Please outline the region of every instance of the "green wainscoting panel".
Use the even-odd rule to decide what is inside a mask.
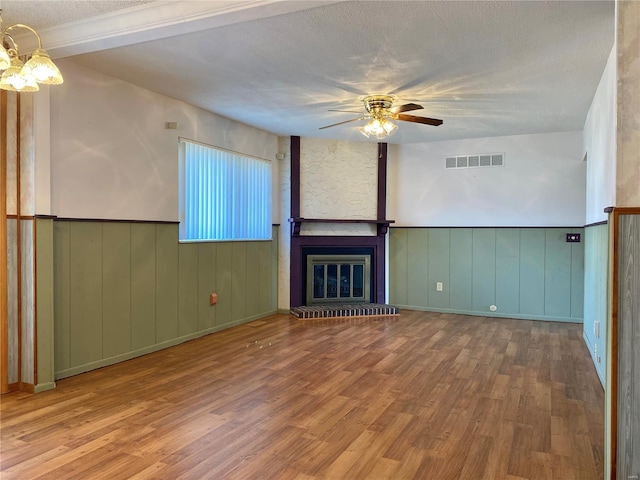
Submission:
[[[136,350],[156,344],[156,225],[148,223],[132,223],[131,229],[131,349]]]
[[[388,254],[389,258],[389,294],[391,302],[400,305],[408,305],[407,294],[408,287],[407,283],[408,255],[408,233],[411,229],[403,228],[395,228],[390,231],[389,242],[389,250]]]
[[[191,334],[198,331],[198,251],[199,245],[196,243],[185,243],[179,245],[178,254],[179,259],[178,292],[178,335],[183,336]]]
[[[197,267],[198,277],[197,307],[198,313],[198,330],[204,330],[214,327],[216,323],[216,306],[210,305],[210,295],[216,292],[216,271],[217,243],[212,242],[198,243],[198,263]]]
[[[107,358],[127,352],[131,350],[131,225],[127,223],[103,223],[102,227],[103,237],[102,260],[102,299],[103,311],[102,315],[103,357]]]
[[[71,288],[70,283],[71,279],[70,270],[70,223],[63,221],[54,221],[54,280],[53,284],[54,294],[54,367],[56,372],[71,368],[70,351],[71,328],[70,323],[71,316],[70,312],[71,306],[70,300]]]
[[[565,237],[568,230],[564,229],[547,228],[545,232],[545,298],[545,314],[550,316],[571,317],[571,243],[567,243]]]
[[[582,228],[426,228],[391,228],[389,242],[389,279],[390,302],[401,307],[427,310],[492,316],[561,321],[582,321],[584,258],[582,243],[566,243],[566,233],[582,233]],[[443,282],[443,293],[436,290],[436,282]],[[426,303],[422,282],[426,281]],[[490,305],[496,305],[497,311],[491,312]]]
[[[229,242],[222,242],[217,245],[217,252],[216,259],[217,265],[216,276],[216,280],[218,299],[218,303],[216,306],[216,325],[221,326],[232,322],[232,288],[233,264],[233,243]]]
[[[407,264],[407,302],[412,305],[421,306],[428,306],[428,287],[429,282],[427,276],[429,272],[429,232],[421,229],[408,229],[407,240],[408,251],[415,252],[410,263]]]
[[[252,316],[258,314],[263,311],[268,311],[270,307],[273,303],[272,298],[273,273],[272,268],[273,263],[272,252],[272,242],[258,242],[259,279],[258,280],[258,299],[257,312],[252,313]]]
[[[584,261],[585,265],[584,272],[584,321],[583,336],[587,344],[602,385],[606,385],[607,361],[606,349],[607,345],[608,319],[608,290],[609,254],[610,250],[609,239],[609,224],[601,224],[588,227],[584,229]],[[596,333],[596,321],[598,324]]]
[[[156,224],[156,328],[156,343],[167,341],[178,337],[178,225]]]
[[[520,229],[514,228],[498,228],[496,231],[496,259],[495,280],[496,284],[495,303],[499,308],[500,312],[506,314],[517,314],[520,310],[519,301],[520,303],[520,273],[519,269],[520,247]]]
[[[241,296],[236,294],[247,290],[247,244],[243,242],[232,242],[232,271],[231,280],[232,292],[231,299],[232,305],[231,320],[234,322],[240,320],[246,316],[247,299]]]
[[[36,218],[35,223],[35,235],[36,285],[36,337],[37,341],[36,392],[54,388],[54,298],[53,292],[54,284],[54,258],[53,231],[54,223],[52,219],[44,219]]]
[[[541,229],[521,230],[521,236],[520,243],[521,247],[520,264],[520,313],[527,315],[537,315],[544,316],[545,312],[545,250],[546,240],[545,229]]]
[[[245,301],[246,309],[244,317],[245,316],[251,317],[257,315],[260,311],[260,246],[258,242],[246,243],[246,290],[249,294]]]
[[[275,313],[277,302],[277,236],[275,241],[178,243],[178,224],[132,222],[43,220],[39,265],[43,272],[41,282],[51,277],[48,283],[53,299],[47,304],[46,284],[42,283],[37,305],[42,313],[42,357],[46,359],[46,338],[53,338],[52,358],[42,364],[42,377],[63,378],[161,349],[225,328]],[[46,331],[47,305],[51,308],[53,336]],[[210,293],[218,293],[218,303],[212,307],[209,303]],[[49,230],[49,258],[46,250],[47,226]],[[47,366],[54,374],[47,376]]]
[[[450,289],[450,308],[455,310],[464,311],[471,311],[473,290],[472,277],[473,249],[473,229],[469,228],[454,228],[450,229],[450,280],[448,288]]]
[[[472,280],[473,288],[472,307],[474,311],[485,312],[490,312],[489,307],[495,304],[496,290],[495,286],[496,272],[496,233],[495,229],[489,228],[477,229],[473,230],[473,243]]]
[[[97,361],[103,358],[103,289],[102,266],[102,223],[96,222],[81,223],[73,221],[70,226],[70,341],[70,365],[73,367]]]
[[[450,258],[452,254],[450,247],[450,229],[446,228],[434,229],[429,232],[428,260],[429,268],[426,277],[427,281],[428,297],[429,306],[436,308],[449,308],[450,304]],[[436,291],[437,282],[443,282],[443,291]],[[410,265],[413,263],[414,254],[407,260]],[[420,230],[412,230],[412,233],[417,234]]]
[[[573,233],[581,233],[583,238],[582,243],[571,243],[571,303],[571,318],[584,318],[584,274],[585,270],[584,265],[584,229],[574,229]]]

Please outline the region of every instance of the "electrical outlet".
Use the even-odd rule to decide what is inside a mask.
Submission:
[[[600,321],[594,321],[593,331],[595,339],[596,338],[600,338]]]
[[[443,291],[443,283],[441,282],[437,282],[436,285],[436,290],[439,291]]]

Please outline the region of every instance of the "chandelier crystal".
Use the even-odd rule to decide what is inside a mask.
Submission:
[[[14,24],[0,30],[0,73],[0,89],[19,92],[34,92],[39,90],[38,84],[47,84],[54,85],[63,83],[63,78],[59,70],[42,46],[40,37],[34,29],[25,24]],[[38,44],[37,49],[29,55],[21,54],[14,38],[9,32],[16,29],[26,29],[36,36]]]

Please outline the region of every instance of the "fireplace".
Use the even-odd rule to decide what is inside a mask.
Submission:
[[[330,304],[335,303],[369,303],[371,296],[370,288],[371,282],[371,256],[366,254],[360,255],[335,255],[311,254],[306,256],[306,305]]]
[[[293,236],[291,248],[291,307],[301,306],[361,303],[384,303],[384,237],[374,236]],[[314,287],[316,276],[318,281]]]

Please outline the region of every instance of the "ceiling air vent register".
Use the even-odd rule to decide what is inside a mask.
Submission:
[[[505,153],[490,153],[488,154],[474,154],[470,155],[446,157],[445,162],[445,168],[450,169],[475,168],[478,167],[489,167],[504,166],[505,160]]]

